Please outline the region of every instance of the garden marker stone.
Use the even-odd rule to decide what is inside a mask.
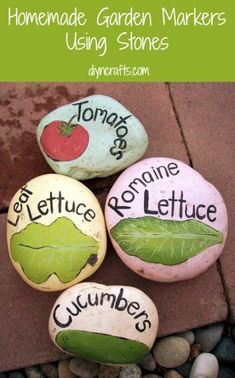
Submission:
[[[156,307],[150,298],[140,290],[129,286],[107,286],[95,283],[85,282],[76,285],[64,291],[56,301],[51,313],[49,321],[49,331],[52,341],[61,349],[65,352],[72,355],[106,364],[115,364],[122,365],[140,362],[143,360],[144,356],[148,354],[156,338],[158,326],[158,315]]]
[[[135,164],[124,171],[114,184],[107,198],[105,209],[107,227],[114,247],[125,264],[134,271],[142,276],[155,281],[170,282],[188,279],[196,276],[204,271],[217,260],[223,249],[227,234],[227,212],[223,199],[215,187],[208,182],[196,171],[182,162],[169,158],[149,158]]]
[[[36,289],[46,291],[55,291],[64,289],[87,278],[97,270],[103,261],[106,251],[106,232],[103,214],[97,199],[90,190],[76,180],[65,176],[53,174],[47,174],[34,178],[17,191],[10,203],[7,222],[7,237],[9,254],[13,265],[25,282]]]
[[[117,101],[108,96],[98,95],[94,95],[57,109],[45,116],[41,121],[37,129],[37,140],[42,153],[50,166],[55,172],[69,176],[79,180],[89,179],[95,177],[105,177],[113,174],[127,167],[139,159],[144,153],[148,144],[148,138],[144,128],[140,121],[122,105]]]

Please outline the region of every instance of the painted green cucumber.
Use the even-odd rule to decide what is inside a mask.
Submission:
[[[140,362],[149,351],[149,348],[144,344],[138,341],[122,338],[124,337],[117,337],[109,335],[92,332],[76,330],[66,330],[57,334],[56,339],[58,346],[66,352],[79,357],[94,360],[101,363],[114,364],[128,364]]]

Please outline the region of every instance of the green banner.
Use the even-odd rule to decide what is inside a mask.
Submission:
[[[43,0],[3,0],[0,6],[1,64],[0,81],[58,81],[100,82],[120,81],[128,82],[177,81],[235,81],[234,27],[235,23],[235,2],[231,0],[131,0],[120,1],[114,0],[71,0],[67,1]]]

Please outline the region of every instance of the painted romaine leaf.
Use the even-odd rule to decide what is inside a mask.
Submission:
[[[111,229],[111,234],[113,238],[127,255],[135,256],[146,262],[155,263],[160,263],[166,265],[174,265],[179,264],[198,254],[210,246],[223,242],[223,233],[216,230],[197,220],[178,221],[168,220],[163,220],[150,216],[146,216],[138,218],[129,218],[122,220]]]
[[[125,339],[126,338],[92,332],[75,330],[65,330],[56,335],[56,342],[64,351],[81,358],[89,359],[97,361],[97,362],[115,364],[128,364],[141,362],[146,354],[149,352],[149,348],[144,344],[135,340]]]
[[[99,248],[98,242],[92,237],[83,233],[76,227],[72,221],[65,217],[60,217],[54,222],[47,226],[37,223],[31,223],[18,233],[14,234],[11,238],[10,243],[10,249],[13,260],[20,264],[26,276],[34,282],[39,284],[45,282],[52,274],[56,274],[59,280],[64,283],[69,282],[76,278],[88,262],[93,266],[97,259],[97,252]]]

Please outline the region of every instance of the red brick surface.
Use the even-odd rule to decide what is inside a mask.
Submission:
[[[214,83],[212,84],[173,84],[170,86],[172,95],[179,118],[180,123],[182,127],[195,169],[202,173],[206,179],[216,186],[223,196],[228,209],[229,221],[229,233],[225,249],[220,260],[223,277],[230,310],[230,320],[235,323],[235,208],[234,204],[235,192],[235,83]]]
[[[1,168],[0,195],[0,208],[8,206],[9,201],[13,195],[25,182],[34,177],[51,171],[40,152],[37,144],[35,135],[37,126],[41,119],[49,112],[60,106],[67,104],[92,94],[101,94],[113,97],[126,106],[145,126],[148,132],[150,143],[145,156],[171,156],[187,162],[187,158],[177,126],[171,106],[166,84],[125,84],[121,83],[63,84],[58,83],[42,84],[10,84],[0,84],[0,154]],[[95,190],[110,186],[117,176],[99,180],[92,180],[86,183]]]
[[[1,214],[0,219],[1,249],[0,254],[0,277],[1,281],[0,292],[0,348],[1,352],[0,363],[0,371],[31,365],[35,362],[51,361],[53,359],[58,359],[64,355],[52,345],[47,331],[48,327],[48,319],[52,306],[59,294],[52,293],[45,293],[34,290],[24,283],[11,264],[9,259],[6,245],[5,234],[6,216]]]
[[[57,350],[49,339],[47,324],[52,305],[60,293],[43,293],[35,290],[26,285],[11,266],[6,248],[6,241],[3,239],[3,246],[0,257],[1,275],[1,286],[0,341],[1,358],[0,363],[0,371],[7,370],[60,359],[64,355]],[[159,332],[160,336],[218,321],[225,319],[227,314],[227,308],[224,298],[220,278],[215,266],[211,267],[207,272],[193,280],[171,284],[165,284],[148,281],[130,271],[120,260],[109,244],[106,258],[100,269],[91,277],[90,281],[109,285],[116,284],[133,286],[142,290],[153,299],[158,309],[160,325]],[[4,237],[6,219],[5,215],[0,215],[0,232]]]
[[[71,84],[54,84],[0,84],[0,141],[1,155],[0,208],[6,207],[15,191],[29,179],[43,173],[51,172],[40,153],[35,140],[35,132],[38,122],[48,111],[86,95],[97,93],[110,95],[121,102],[143,122],[149,135],[150,143],[146,156],[168,156],[188,162],[186,151],[168,92],[168,87],[164,84]],[[0,257],[0,348],[1,352],[0,363],[0,371],[7,370],[60,358],[61,353],[56,350],[50,341],[47,330],[48,317],[53,303],[58,294],[41,293],[27,286],[19,277],[11,266],[6,249],[5,232],[6,215],[0,215],[0,225],[1,250]],[[139,277],[124,266],[111,247],[109,246],[104,264],[91,278],[92,281],[108,284],[122,284],[135,286],[145,291],[155,302],[159,311],[160,323],[159,336],[208,324],[226,319],[227,308],[220,276],[215,265],[202,275],[190,281],[171,284],[155,283]],[[93,180],[87,183],[98,195],[99,200],[103,204],[109,188],[115,177],[105,179]],[[210,144],[200,131],[204,143],[203,147],[204,165],[206,157],[215,146]],[[203,166],[198,168],[212,183],[214,178],[208,175]],[[204,112],[209,111],[211,118],[214,114],[204,101]],[[198,132],[198,124],[193,124],[192,136]],[[223,193],[225,189],[221,182],[221,187],[217,186]],[[189,110],[180,111],[181,117],[187,117],[183,112]],[[200,91],[197,95],[200,101]]]

